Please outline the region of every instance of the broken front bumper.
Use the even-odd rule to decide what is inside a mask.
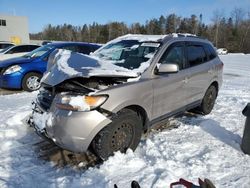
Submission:
[[[27,123],[31,126],[34,127],[38,135],[53,141],[56,144],[64,149],[69,150],[75,152],[85,152],[94,138],[97,133],[103,128],[111,122],[111,120],[101,113],[96,110],[91,111],[87,112],[74,112],[65,110],[61,110],[56,108],[50,108],[54,110],[48,112],[44,112],[40,106],[36,102],[34,105],[33,112]],[[45,113],[50,114],[47,116],[43,116],[48,118],[45,121],[45,125],[44,127],[36,125],[36,118],[43,115]]]

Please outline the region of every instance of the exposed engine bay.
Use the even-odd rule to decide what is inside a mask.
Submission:
[[[50,86],[43,83],[39,93],[37,99],[38,104],[46,111],[49,109],[56,94],[65,92],[70,93],[78,94],[82,94],[84,95],[93,92],[106,89],[112,86],[122,84],[127,82],[128,77],[94,77],[88,78],[79,77],[75,78],[69,79],[55,86]]]
[[[81,92],[85,93],[87,91],[92,92],[98,90],[102,90],[112,86],[121,84],[127,82],[127,77],[122,78],[112,77],[97,77],[85,78],[79,77],[77,78],[73,78],[65,81],[53,87],[54,88],[56,93],[63,92],[77,92],[81,93]]]

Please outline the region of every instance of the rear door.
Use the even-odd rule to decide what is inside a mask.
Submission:
[[[188,78],[188,71],[186,68],[186,61],[184,53],[184,42],[176,42],[169,46],[164,53],[160,59],[158,63],[163,64],[167,63],[179,65],[179,72],[175,73],[167,74],[163,74],[157,75],[153,82],[154,95],[153,108],[153,119],[161,117],[165,115],[170,114],[183,107],[185,107],[186,103],[185,99],[186,97],[186,93],[185,89],[186,81]]]
[[[187,84],[184,86],[187,88],[185,88],[187,96],[186,101],[187,99],[188,104],[194,103],[200,101],[203,97],[204,93],[208,87],[210,82],[213,77],[213,63],[209,58],[204,47],[203,43],[195,42],[186,42],[186,49],[187,59],[188,69],[190,73],[189,79],[187,80]]]

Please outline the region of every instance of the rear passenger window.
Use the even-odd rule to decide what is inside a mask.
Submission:
[[[16,46],[18,47],[14,47],[9,51],[6,53],[9,54],[18,53],[29,52],[29,50],[27,46]]]
[[[40,46],[31,46],[33,45],[29,46],[29,51],[32,51],[39,47]]]
[[[201,64],[207,61],[207,56],[202,46],[200,45],[191,45],[187,46],[187,52],[188,58],[188,62],[191,67],[194,66]]]
[[[77,46],[69,46],[71,45],[62,47],[62,49],[69,50],[73,52],[77,52]]]

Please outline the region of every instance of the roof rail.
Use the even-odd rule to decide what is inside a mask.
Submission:
[[[193,34],[187,33],[172,33],[172,36],[175,37],[189,37],[200,38],[198,36]]]

